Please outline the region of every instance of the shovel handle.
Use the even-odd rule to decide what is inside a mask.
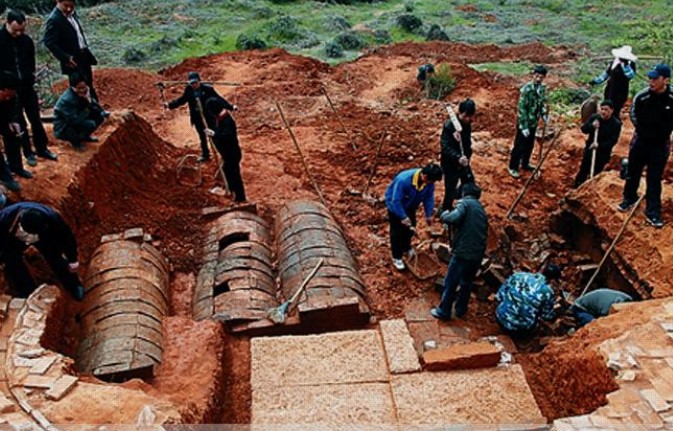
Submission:
[[[325,258],[321,258],[311,272],[303,281],[299,288],[291,297],[288,302],[291,304],[296,300],[306,287],[308,283],[315,275],[323,263]]]

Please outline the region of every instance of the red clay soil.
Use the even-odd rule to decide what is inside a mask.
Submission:
[[[472,164],[491,223],[490,255],[509,269],[534,266],[501,246],[504,227],[517,232],[516,246],[526,249],[528,242],[549,230],[550,216],[558,207],[558,200],[569,190],[579,163],[583,137],[575,127],[561,136],[541,175],[517,209],[520,221],[505,221],[505,213],[525,182],[509,177],[506,167],[513,136],[518,88],[528,77],[514,79],[473,71],[467,64],[504,60],[527,60],[559,67],[574,54],[534,44],[508,48],[435,42],[420,44],[408,43],[378,48],[352,62],[335,67],[277,49],[220,54],[186,61],[157,75],[131,70],[96,70],[97,89],[105,106],[114,111],[116,119],[102,133],[107,142],[82,154],[71,151],[67,146],[55,145],[62,156],[57,164],[39,163],[40,174],[22,194],[23,199],[39,199],[56,204],[76,230],[84,265],[97,245],[101,235],[139,226],[155,238],[157,247],[169,258],[174,271],[192,275],[198,271],[205,220],[199,215],[202,208],[229,202],[208,191],[219,182],[214,177],[215,163],[202,164],[204,182],[199,186],[181,185],[176,178],[176,165],[184,155],[199,153],[196,135],[190,125],[186,108],[163,112],[155,80],[184,80],[188,71],[199,70],[204,80],[239,82],[239,87],[216,85],[217,90],[240,107],[236,117],[243,154],[242,172],[249,201],[257,202],[262,214],[270,220],[277,209],[289,199],[318,198],[274,103],[279,102],[294,132],[310,170],[337,221],[341,224],[368,288],[368,302],[376,318],[402,318],[406,305],[429,291],[430,285],[391,268],[388,241],[388,225],[381,197],[393,176],[403,169],[424,165],[438,156],[439,136],[446,114],[442,103],[419,98],[415,76],[419,63],[448,61],[458,78],[456,90],[444,101],[455,103],[468,96],[475,98],[479,109],[474,124],[474,153]],[[189,307],[189,281],[173,282],[180,290],[171,294],[173,312],[184,317],[167,319],[165,327],[171,331],[167,363],[154,381],[157,387],[183,399],[207,403],[198,387],[189,383],[190,377],[177,353],[193,348],[185,343],[199,336],[198,347],[212,353],[218,334],[209,324],[194,324],[187,319]],[[228,340],[224,358],[225,369],[223,421],[228,422],[249,422],[249,347],[246,339]],[[472,301],[467,319],[459,323],[481,334],[499,333],[493,318],[493,303]],[[384,147],[369,190],[374,202],[352,193],[363,190],[372,171],[377,147],[382,138]],[[192,355],[189,369],[205,368],[199,382],[214,371],[211,357]],[[187,408],[194,419],[209,409],[201,405]],[[121,110],[130,108],[143,116],[120,119]],[[339,114],[332,111],[321,91],[325,86]],[[168,90],[169,100],[182,93],[182,85]],[[551,88],[563,82],[550,75]],[[428,235],[422,220],[420,241]],[[626,153],[625,145],[621,142],[616,153]],[[437,195],[439,201],[443,188],[439,184]]]

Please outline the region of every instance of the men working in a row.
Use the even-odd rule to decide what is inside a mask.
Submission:
[[[474,101],[468,98],[459,104],[458,114],[455,119],[450,118],[445,121],[440,138],[441,162],[444,178],[444,198],[437,214],[453,208],[453,202],[457,194],[459,179],[461,185],[475,181],[469,164],[472,153],[471,123],[476,113],[476,105]],[[461,131],[457,131],[455,122],[457,119]]]
[[[535,138],[538,122],[541,117],[545,124],[548,122],[548,116],[546,104],[546,88],[543,82],[547,74],[547,67],[540,65],[536,65],[533,71],[533,79],[521,88],[518,104],[517,129],[513,147],[511,152],[508,173],[515,178],[520,178],[519,170],[522,169],[532,171],[536,168],[530,164],[530,160],[535,142]]]
[[[21,140],[24,154],[29,165],[33,166],[37,164],[36,156],[51,160],[57,160],[56,155],[47,149],[48,139],[40,118],[40,110],[38,96],[34,88],[36,67],[35,56],[35,46],[32,39],[25,33],[26,25],[26,18],[23,13],[10,10],[7,14],[7,18],[4,26],[0,32],[0,52],[4,53],[0,58],[0,70],[12,73],[17,77],[20,83],[18,90],[18,98],[21,108],[30,123],[35,152],[31,148],[29,133],[24,133]],[[27,126],[22,112],[19,116],[19,121],[22,131],[27,131]]]
[[[588,135],[580,168],[574,183],[575,188],[579,187],[587,179],[590,174],[593,159],[594,163],[594,168],[593,175],[596,175],[602,171],[610,159],[613,147],[616,145],[621,131],[622,124],[617,117],[611,101],[607,99],[601,102],[599,112],[592,115],[581,127],[581,131]],[[598,133],[597,139],[594,135]]]

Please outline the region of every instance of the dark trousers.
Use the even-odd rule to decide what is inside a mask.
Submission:
[[[4,252],[2,259],[5,265],[5,271],[8,279],[18,290],[20,297],[26,297],[37,288],[36,284],[27,268],[23,259],[23,253],[27,247],[25,244],[15,239],[10,239]],[[40,252],[63,285],[70,293],[75,292],[77,287],[81,283],[77,274],[70,272],[68,262],[64,257],[60,251],[60,247],[56,244],[44,241],[38,241],[34,245]]]
[[[210,158],[210,153],[208,143],[208,139],[205,133],[205,127],[201,121],[199,121],[193,125],[197,132],[198,137],[199,137],[202,156],[204,158]]]
[[[66,128],[57,138],[69,141],[75,146],[79,146],[85,140],[103,123],[104,119],[101,108],[96,103],[96,106],[91,108],[91,110],[87,120],[77,124],[68,124]]]
[[[438,215],[444,210],[452,210],[454,201],[458,196],[458,186],[459,180],[461,185],[475,181],[470,168],[461,166],[455,163],[442,163],[441,166],[443,171],[444,185],[444,196],[441,206],[438,210]]]
[[[575,318],[578,327],[584,326],[594,320],[594,316],[589,313],[581,308],[574,305],[572,305],[569,310]]]
[[[240,164],[240,158],[223,158],[222,168],[229,187],[230,191],[234,193],[234,198],[236,202],[242,202],[246,201],[244,187],[241,175]]]
[[[628,171],[628,177],[625,183],[623,194],[624,201],[635,202],[637,199],[637,191],[643,170],[647,165],[646,184],[646,208],[645,212],[648,217],[661,217],[661,208],[662,180],[665,167],[670,154],[670,140],[666,138],[657,142],[641,139],[635,132],[631,142],[628,158],[629,162]]]
[[[513,170],[519,171],[521,166],[525,167],[530,165],[530,160],[535,142],[535,138],[536,128],[529,129],[530,134],[526,138],[522,133],[518,126],[510,158],[509,168]]]
[[[80,74],[84,79],[89,87],[91,97],[99,103],[99,100],[93,84],[93,73],[92,66],[88,58],[88,54],[83,51],[73,57],[78,66],[74,68],[67,68],[63,69],[66,75],[70,78],[71,75],[76,72]]]
[[[404,253],[411,249],[411,241],[413,237],[413,231],[408,227],[402,224],[402,220],[388,209],[388,214],[390,229],[390,240],[392,256],[395,259],[401,259]],[[407,217],[411,220],[412,226],[416,226],[416,217],[415,215],[417,208],[411,208],[406,210]]]
[[[21,107],[30,124],[34,146],[37,153],[44,153],[47,149],[48,139],[40,117],[39,99],[35,90],[32,86],[22,88],[19,93],[19,99]],[[26,157],[33,154],[29,137],[27,133],[27,124],[23,115],[20,116],[22,130],[26,131],[22,139],[23,153]]]
[[[456,315],[460,317],[466,313],[472,289],[472,283],[481,265],[481,261],[463,259],[456,256],[452,256],[448,266],[447,274],[444,279],[444,287],[439,307],[445,315],[451,316],[452,307],[454,302],[456,302]]]
[[[11,179],[10,171],[18,171],[23,170],[23,163],[21,155],[21,137],[17,137],[9,128],[7,124],[0,126],[0,134],[3,138],[6,157],[6,162],[5,157],[0,155],[0,178],[4,180]]]
[[[575,188],[579,187],[582,183],[586,181],[589,176],[591,166],[592,150],[586,147],[583,153],[583,157],[578,174],[577,174],[574,185]],[[598,148],[596,151],[596,160],[594,170],[594,176],[602,172],[605,166],[609,161],[611,153],[611,149],[604,149]]]

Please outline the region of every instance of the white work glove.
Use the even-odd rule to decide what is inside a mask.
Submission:
[[[467,157],[465,156],[461,156],[458,161],[460,165],[464,167],[468,166],[468,164],[469,162]]]
[[[456,130],[453,134],[454,139],[459,142],[462,140],[461,133],[457,131]]]
[[[73,273],[77,272],[77,271],[79,267],[79,262],[75,261],[77,262],[72,262],[68,263],[68,267],[70,272]]]
[[[204,131],[206,135],[211,137],[215,136],[215,132],[212,129],[206,128]]]
[[[407,227],[411,227],[412,225],[411,220],[407,217],[401,221],[402,224]]]
[[[550,115],[546,114],[542,116],[542,119],[545,124],[548,124],[549,120],[549,116]]]
[[[238,110],[238,106],[237,105],[233,105],[233,111],[237,111]]]
[[[598,148],[598,144],[596,143],[592,143],[589,148],[593,150]]]
[[[521,132],[524,137],[527,138],[530,136],[530,132],[528,128],[524,129],[522,129]]]
[[[12,131],[13,132],[15,136],[19,137],[23,135],[19,123],[10,123],[9,126],[10,131]]]

